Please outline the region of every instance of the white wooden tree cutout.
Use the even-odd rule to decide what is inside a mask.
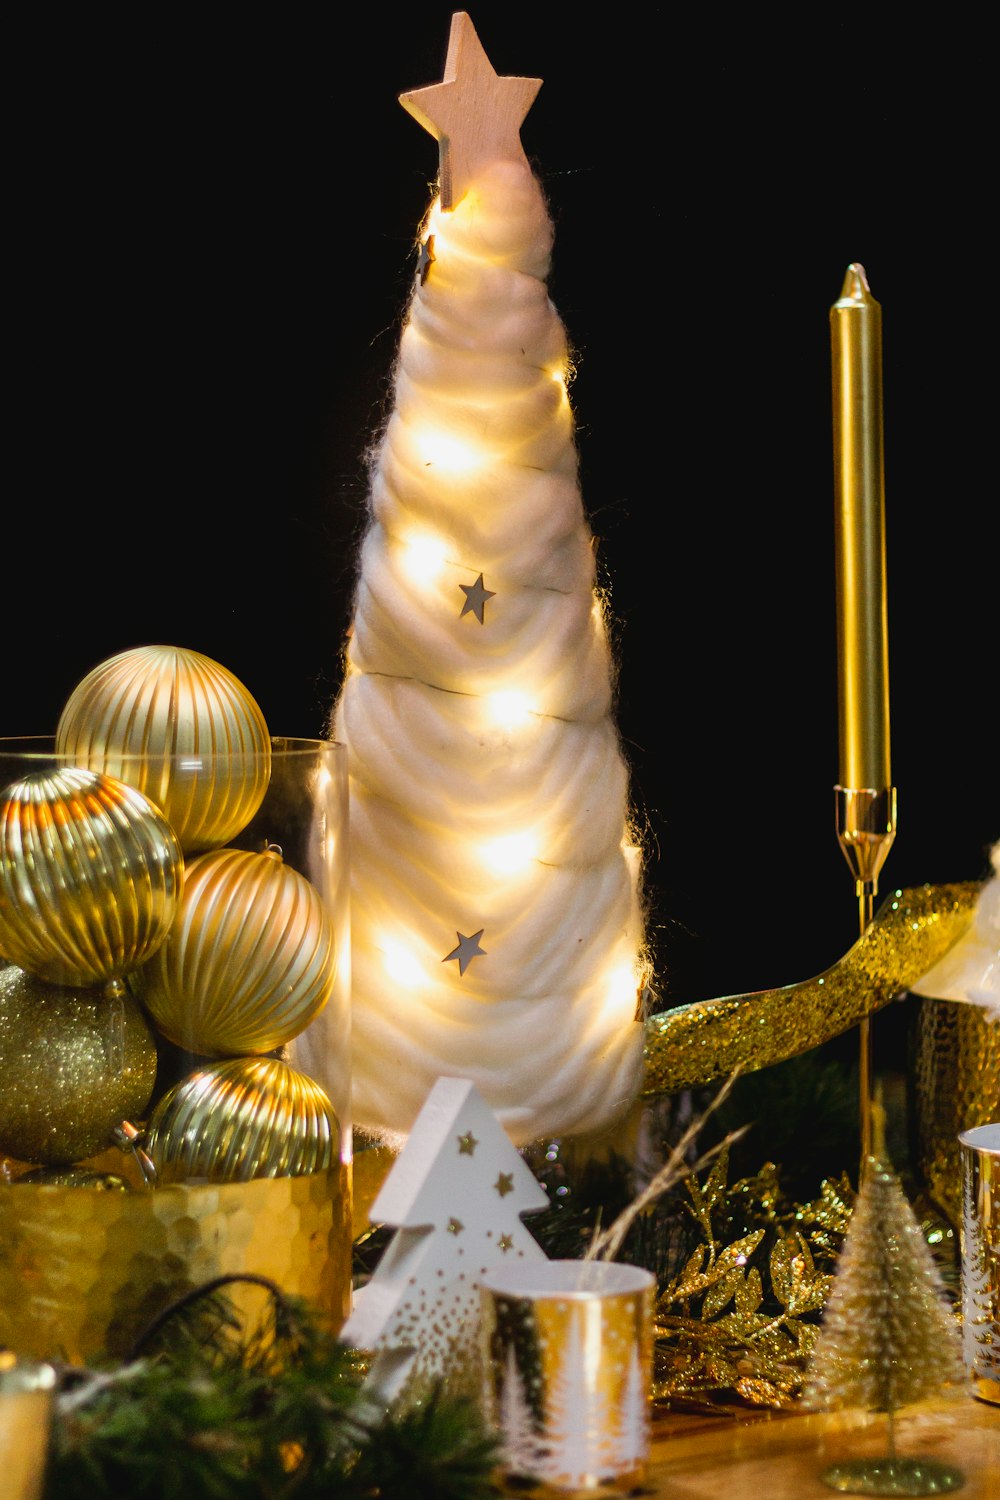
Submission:
[[[351,834],[352,1094],[355,1125],[395,1146],[402,1143],[438,1076],[472,1080],[517,1147],[548,1136],[589,1136],[617,1127],[639,1093],[644,1038],[639,999],[647,976],[641,850],[629,798],[629,775],[614,714],[614,671],[604,592],[597,585],[594,539],[583,506],[571,403],[567,335],[546,286],[555,229],[519,140],[519,125],[540,81],[496,75],[464,11],[454,17],[445,80],[402,99],[439,141],[453,207],[434,199],[419,236],[424,246],[400,337],[391,410],[370,463],[369,523],[362,541],[343,683],[331,719],[331,734],[348,748]],[[331,1047],[321,1017],[292,1046],[297,1065],[322,1084]]]
[[[548,1197],[471,1081],[447,1077],[438,1079],[370,1211],[371,1223],[400,1226],[382,1255],[371,1281],[356,1295],[354,1308],[340,1335],[348,1345],[375,1354],[366,1383],[388,1402],[396,1398],[411,1381],[461,1374],[477,1356],[481,1276],[498,1263],[525,1258],[546,1259],[543,1251],[521,1222],[521,1215],[550,1207]]]

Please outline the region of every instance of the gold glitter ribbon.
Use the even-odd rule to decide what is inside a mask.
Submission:
[[[646,1020],[645,1065],[641,1094],[645,1098],[703,1085],[736,1071],[755,1071],[803,1053],[844,1032],[906,991],[946,953],[970,926],[982,886],[976,881],[892,891],[858,942],[837,963],[819,975],[798,984],[688,1004],[652,1016]]]

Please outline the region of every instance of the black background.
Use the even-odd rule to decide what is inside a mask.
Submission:
[[[1000,822],[996,769],[994,234],[986,228],[991,173],[984,39],[952,18],[881,31],[846,10],[607,8],[511,3],[469,11],[496,71],[544,78],[521,137],[548,196],[556,232],[551,291],[576,353],[575,403],[584,497],[617,624],[618,717],[648,838],[659,991],[668,1004],[796,982],[832,964],[859,935],[853,882],[835,838],[836,664],[828,311],[852,259],[862,261],[883,311],[891,726],[900,825],[881,888],[984,878]],[[2,733],[51,733],[66,695],[96,662],[133,644],[191,646],[226,664],[255,694],[274,733],[322,735],[335,694],[365,505],[365,450],[386,410],[392,361],[415,266],[414,239],[437,169],[437,145],[396,102],[399,93],[442,77],[451,6],[408,6],[39,13],[8,39],[8,468],[2,544],[6,635]]]

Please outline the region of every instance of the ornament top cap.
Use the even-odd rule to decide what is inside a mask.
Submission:
[[[453,13],[443,81],[399,95],[399,102],[440,144],[440,204],[445,211],[455,207],[481,168],[499,160],[519,161],[528,165],[520,138],[520,128],[541,86],[542,79],[498,75],[490,63],[467,12]]]

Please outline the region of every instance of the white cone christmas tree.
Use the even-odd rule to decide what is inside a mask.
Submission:
[[[421,230],[421,263],[401,334],[390,417],[373,458],[369,524],[361,552],[347,669],[331,727],[349,751],[352,864],[353,1080],[355,1123],[374,1132],[407,1133],[436,1077],[470,1077],[517,1145],[545,1135],[599,1131],[621,1115],[637,1095],[644,1037],[636,1003],[645,975],[640,849],[632,834],[627,770],[613,714],[613,666],[591,535],[582,505],[568,377],[567,335],[545,287],[554,233],[543,195],[524,156],[518,132],[540,80],[496,76],[466,14],[454,16],[444,82],[402,97],[402,102],[441,142],[441,189]],[[314,1036],[303,1041],[303,1065],[323,1077]]]
[[[463,1389],[478,1389],[480,1278],[495,1265],[524,1258],[545,1259],[544,1253],[521,1221],[521,1215],[547,1209],[550,1200],[470,1081],[443,1077],[434,1085],[401,1153],[369,1211],[373,1223],[398,1226],[367,1286],[363,1288],[340,1335],[346,1343],[375,1354],[368,1380],[386,1400],[393,1400],[412,1382],[443,1377]]]

